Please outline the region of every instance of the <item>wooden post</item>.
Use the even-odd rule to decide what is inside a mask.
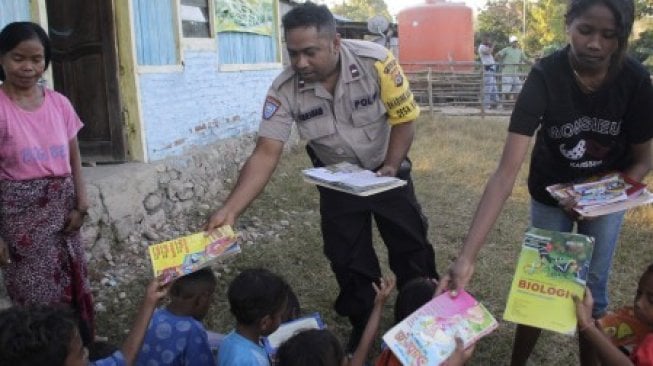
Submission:
[[[428,67],[427,80],[427,92],[429,100],[429,103],[430,115],[432,119],[434,116],[433,94],[432,79],[432,67],[430,66]]]
[[[480,105],[481,117],[484,118],[485,116],[485,104],[484,106],[485,89],[484,81],[485,75],[485,68],[483,64],[481,64],[481,70],[480,74],[481,78],[479,85],[480,85]]]

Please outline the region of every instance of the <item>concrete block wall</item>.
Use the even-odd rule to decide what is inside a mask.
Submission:
[[[263,104],[268,88],[281,69],[235,72],[220,72],[217,53],[209,51],[185,51],[183,68],[182,72],[154,73],[143,73],[139,75],[142,115],[146,144],[149,160],[154,161],[179,154],[188,149],[209,144],[223,139],[236,137],[256,131],[260,121]]]

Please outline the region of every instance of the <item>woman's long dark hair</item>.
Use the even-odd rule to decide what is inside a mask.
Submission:
[[[610,73],[615,72],[620,69],[626,54],[628,46],[628,39],[631,33],[634,21],[634,0],[569,0],[567,11],[565,15],[565,24],[568,26],[577,18],[583,14],[591,7],[595,5],[604,5],[610,9],[614,17],[617,29],[618,48],[612,56],[610,67]]]
[[[51,46],[50,41],[46,33],[40,25],[32,22],[12,22],[5,26],[0,33],[0,57],[11,51],[20,43],[27,40],[38,39],[44,47],[44,56],[45,66],[44,70],[47,70],[51,57]],[[4,81],[6,76],[1,66],[0,69],[0,81]]]

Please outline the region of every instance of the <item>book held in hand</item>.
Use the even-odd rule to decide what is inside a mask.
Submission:
[[[323,329],[325,326],[321,318],[320,314],[316,312],[307,316],[301,317],[281,324],[276,331],[266,337],[262,337],[262,342],[270,358],[274,359],[278,349],[281,345],[283,343],[297,333],[305,330],[314,329]]]
[[[585,285],[594,244],[594,238],[585,235],[552,231],[529,227],[525,234],[504,313],[504,320],[570,335],[575,334],[577,323],[575,308],[572,296],[583,297]]]
[[[303,176],[305,181],[314,184],[351,194],[361,196],[368,196],[406,185],[407,181],[394,177],[377,176],[375,172],[364,169],[354,164],[346,162],[336,164],[324,167],[306,169],[302,171]]]
[[[461,338],[466,348],[494,330],[498,325],[497,321],[487,309],[467,292],[462,291],[454,299],[448,291],[434,298],[392,328],[383,336],[383,340],[403,365],[413,365],[438,366],[454,352],[456,346],[455,337]]]
[[[193,234],[149,246],[148,250],[155,278],[161,276],[164,284],[184,275],[191,273],[211,264],[215,260],[240,252],[240,247],[237,241],[237,236],[229,224],[216,229],[208,235],[203,232]]]
[[[653,195],[646,189],[646,185],[636,181],[623,174],[617,173],[612,173],[587,182],[576,184],[557,184],[546,187],[547,190],[556,200],[561,201],[568,199],[574,199],[576,203],[574,210],[583,217],[595,217],[621,211],[653,202]]]

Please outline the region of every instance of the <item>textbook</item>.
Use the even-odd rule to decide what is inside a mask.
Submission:
[[[620,173],[612,173],[602,177],[578,184],[557,184],[546,187],[547,191],[555,198],[560,201],[565,199],[572,198],[577,201],[574,210],[584,217],[594,217],[625,210],[631,208],[653,202],[653,195],[646,189],[646,185]]]
[[[240,252],[240,247],[237,241],[237,236],[229,224],[216,229],[209,236],[204,232],[197,233],[161,243],[151,245],[148,249],[153,271],[155,277],[162,276],[164,284],[184,275],[191,273],[211,264],[215,260]]]
[[[552,231],[529,227],[525,234],[503,317],[504,320],[570,335],[576,334],[577,322],[572,294],[583,298],[585,285],[594,244],[594,238],[585,235]]]
[[[364,169],[357,165],[346,162],[336,164],[324,167],[306,169],[302,171],[303,177],[306,182],[322,186],[347,193],[360,196],[368,196],[406,185],[407,181],[394,177],[388,177],[378,176],[372,171]]]
[[[437,366],[447,359],[455,350],[455,337],[461,338],[466,348],[497,328],[498,324],[496,320],[486,308],[465,291],[462,291],[453,299],[448,291],[434,298],[392,328],[383,336],[383,340],[403,365],[414,365]]]
[[[305,330],[314,329],[321,329],[326,328],[318,312],[302,317],[281,324],[276,331],[266,337],[262,337],[262,342],[265,349],[269,356],[274,359],[277,351],[280,345],[297,333]]]

